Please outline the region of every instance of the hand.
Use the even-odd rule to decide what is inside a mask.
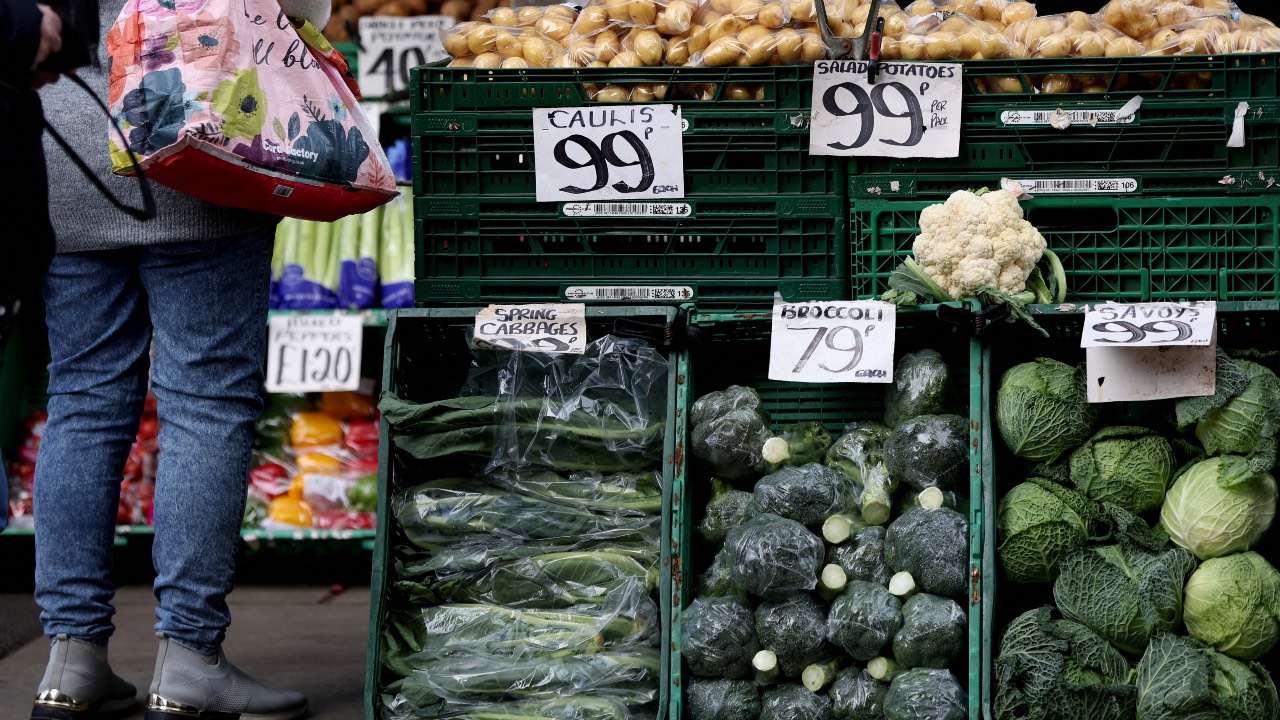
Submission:
[[[57,13],[48,6],[43,4],[36,4],[43,15],[41,25],[41,36],[35,60],[32,66],[33,71],[51,55],[59,51],[62,43],[61,37],[62,27],[61,20]]]

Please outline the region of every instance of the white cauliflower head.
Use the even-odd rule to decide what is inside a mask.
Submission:
[[[981,195],[963,190],[954,193],[943,203],[926,207],[920,214],[920,232],[913,244],[913,255],[926,273],[955,299],[972,297],[979,288],[989,285],[1010,296],[1022,292],[1034,267],[1046,250],[1047,244],[1040,232],[1025,219],[1015,196],[1007,191],[999,190]]]

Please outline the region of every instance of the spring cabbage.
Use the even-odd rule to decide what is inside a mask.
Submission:
[[[1082,370],[1048,358],[1039,358],[1033,361],[1015,366],[1004,374],[997,395],[997,417],[1000,434],[1007,447],[1017,456],[1031,461],[1052,463],[1059,457],[1084,442],[1091,434],[1098,410],[1087,402]]]
[[[1006,576],[1015,583],[1051,582],[1057,575],[1058,564],[1062,556],[1070,550],[1081,547],[1092,534],[1098,512],[1090,501],[1078,492],[1039,478],[1032,478],[1009,491],[999,504],[996,523],[999,545],[997,554]]]
[[[1270,473],[1253,471],[1245,457],[1223,456],[1201,461],[1187,468],[1176,478],[1165,499],[1160,516],[1160,524],[1176,544],[1192,551],[1198,559],[1205,560],[1247,550],[1257,542],[1271,525],[1276,511],[1277,485]]]
[[[1280,573],[1261,556],[1253,551],[1206,560],[1192,575],[1185,588],[1184,618],[1189,634],[1221,652],[1241,660],[1259,659],[1270,651],[1280,636]]]
[[[1280,715],[1280,699],[1269,673],[1259,664],[1249,665],[1217,652],[1193,638],[1158,631],[1153,638],[1137,668],[1137,720],[1276,720]]]
[[[1070,455],[1070,474],[1072,483],[1095,502],[1111,502],[1132,513],[1140,513],[1160,507],[1176,463],[1172,447],[1167,440],[1148,428],[1132,426],[1114,426],[1101,429]]]

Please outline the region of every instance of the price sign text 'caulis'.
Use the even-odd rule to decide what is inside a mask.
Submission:
[[[1213,345],[1216,317],[1216,302],[1178,303],[1158,303],[1122,304],[1108,303],[1095,306],[1086,313],[1080,348],[1115,347],[1208,346]]]
[[[306,392],[353,391],[360,387],[363,322],[359,316],[343,314],[315,314],[311,315],[275,315],[269,319],[268,360],[266,383],[268,392],[293,393]]]
[[[476,315],[472,345],[478,349],[507,349],[523,352],[581,354],[585,353],[586,339],[585,304],[564,304],[490,305]]]
[[[603,200],[679,199],[685,196],[682,138],[682,118],[673,104],[615,107],[534,109],[533,117],[536,182],[536,199],[540,202]]]
[[[888,383],[892,381],[896,320],[896,306],[878,301],[843,301],[790,303],[775,299],[772,321],[769,379],[813,383],[841,382]]]
[[[961,127],[962,66],[958,64],[917,63],[881,63],[875,83],[868,83],[866,61],[832,60],[816,62],[812,103],[810,155],[949,158],[958,156]]]

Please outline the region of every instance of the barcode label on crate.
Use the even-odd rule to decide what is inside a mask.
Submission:
[[[676,302],[691,301],[694,297],[694,289],[688,286],[570,286],[565,291],[565,298],[569,300],[582,301],[668,301]]]
[[[1106,125],[1131,124],[1136,118],[1136,113],[1126,114],[1121,112],[1122,108],[1102,110],[1068,110],[1058,109],[1028,110],[1024,109],[1003,111],[1000,115],[1001,123],[1007,126],[1036,126],[1043,125],[1063,128],[1081,124],[1093,126]]]
[[[1045,194],[1125,194],[1136,193],[1139,188],[1138,180],[1131,178],[1054,179],[1021,179],[1011,178],[1005,180],[1006,183],[1015,183],[1024,192],[1032,195]]]
[[[690,217],[693,213],[692,205],[685,203],[646,203],[572,202],[563,204],[562,214],[567,217]]]

